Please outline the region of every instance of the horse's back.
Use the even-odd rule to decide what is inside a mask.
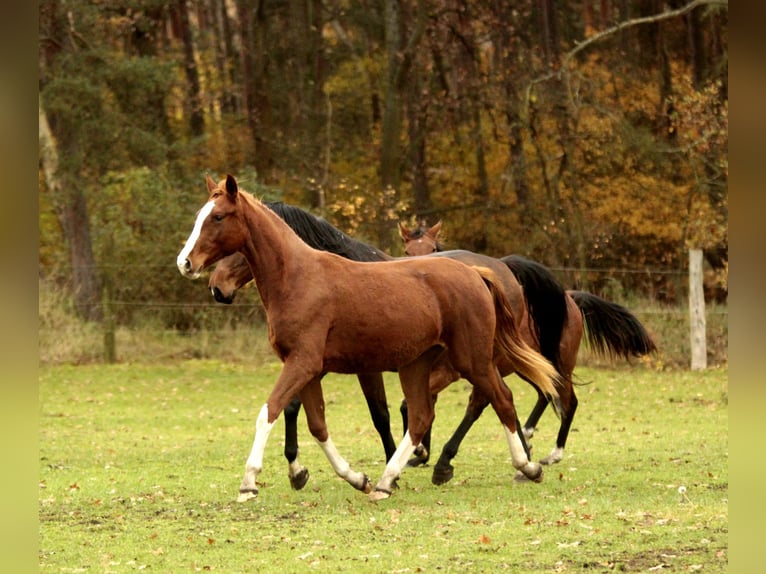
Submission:
[[[500,283],[511,305],[513,311],[520,319],[524,312],[523,291],[518,281],[507,265],[500,260],[489,256],[480,254],[465,250],[450,250],[433,253],[422,257],[422,259],[439,258],[445,258],[459,262],[469,266],[489,268],[492,271],[495,277]]]

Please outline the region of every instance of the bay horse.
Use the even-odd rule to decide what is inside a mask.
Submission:
[[[655,352],[656,345],[642,324],[627,308],[584,291],[564,289],[549,269],[538,263],[517,255],[499,258],[513,273],[521,285],[530,311],[529,320],[533,323],[531,331],[539,345],[529,342],[554,364],[564,385],[571,385],[584,327],[589,347],[598,355],[613,359],[620,356],[628,360]],[[451,463],[464,437],[488,404],[485,398],[473,392],[463,420],[444,448],[434,470],[434,480],[450,480],[453,472]],[[439,221],[431,227],[422,224],[412,230],[400,222],[398,228],[407,255],[415,257],[429,256],[442,253],[447,254],[438,238],[443,224]],[[548,456],[541,460],[541,464],[554,464],[563,459],[565,445],[578,402],[573,387],[568,393],[559,395],[570,399],[561,401],[560,426],[555,447]],[[547,397],[538,390],[538,399],[523,427],[524,438],[531,439],[538,423],[549,402]],[[553,302],[554,312],[549,308]]]
[[[208,200],[197,213],[193,228],[175,263],[183,276],[194,279],[223,257],[240,251],[248,262],[267,315],[271,347],[283,363],[282,371],[257,419],[255,436],[237,499],[243,502],[257,496],[256,479],[262,468],[265,445],[277,418],[296,394],[303,404],[310,430],[338,475],[376,501],[389,497],[402,469],[434,419],[434,401],[428,378],[435,363],[446,360],[464,378],[487,395],[505,431],[514,468],[533,481],[542,480],[542,465],[528,459],[517,426],[512,394],[497,371],[501,359],[512,363],[517,371],[535,382],[552,400],[558,396],[558,374],[551,364],[521,340],[511,307],[490,268],[473,267],[445,258],[411,258],[375,263],[356,262],[306,245],[276,214],[247,192],[240,191],[233,175],[217,183],[207,176]],[[349,373],[397,371],[408,408],[408,429],[374,488],[366,474],[352,470],[333,444],[326,425],[321,380],[327,372]],[[405,296],[410,303],[406,309],[400,304]]]

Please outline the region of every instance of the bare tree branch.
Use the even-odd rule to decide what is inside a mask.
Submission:
[[[719,6],[728,8],[728,0],[693,0],[679,9],[666,11],[650,16],[626,20],[596,34],[579,43],[564,55],[561,67],[556,71],[546,74],[531,81],[526,90],[526,102],[529,103],[530,94],[534,85],[547,81],[553,78],[567,73],[568,65],[574,56],[594,44],[625,29],[640,25],[657,22],[682,16],[700,6]]]
[[[565,68],[568,63],[575,55],[591,45],[626,28],[644,24],[657,22],[681,16],[700,6],[708,5],[728,7],[728,0],[695,0],[678,9],[667,11],[651,16],[627,20],[600,32],[590,37],[565,54],[562,68]]]

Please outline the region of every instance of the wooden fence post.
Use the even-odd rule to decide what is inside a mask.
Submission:
[[[705,305],[703,287],[702,261],[703,253],[701,249],[690,249],[689,254],[689,305],[690,327],[691,357],[691,370],[701,370],[707,368],[706,331]]]

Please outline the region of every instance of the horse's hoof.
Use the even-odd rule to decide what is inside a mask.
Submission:
[[[238,503],[243,503],[249,500],[253,499],[257,497],[258,493],[257,489],[253,490],[240,491],[237,500]]]
[[[358,489],[360,490],[366,494],[370,494],[373,490],[373,485],[371,481],[367,475],[365,473],[364,477],[364,481],[362,487]]]
[[[541,459],[539,462],[544,465],[550,465],[555,464],[563,460],[564,455],[563,454],[563,449],[556,448],[547,456]]]
[[[385,490],[383,489],[377,488],[369,493],[368,494],[369,500],[373,502],[377,502],[391,497],[391,492]]]
[[[514,482],[523,483],[530,482],[530,480],[522,471],[518,470],[515,474],[514,478]]]
[[[543,470],[542,466],[538,463],[529,463],[526,468],[526,470],[521,470],[527,477],[527,478],[536,483],[540,483],[543,479]]]
[[[445,484],[453,478],[454,474],[454,468],[451,464],[446,466],[435,466],[432,476],[432,484],[436,485],[440,485]]]
[[[297,474],[293,476],[289,476],[290,481],[292,489],[297,490],[301,490],[306,484],[309,478],[309,472],[307,468],[302,468]]]
[[[411,467],[426,466],[428,461],[428,457],[423,458],[419,456],[415,456],[409,460],[406,464],[407,467]]]

